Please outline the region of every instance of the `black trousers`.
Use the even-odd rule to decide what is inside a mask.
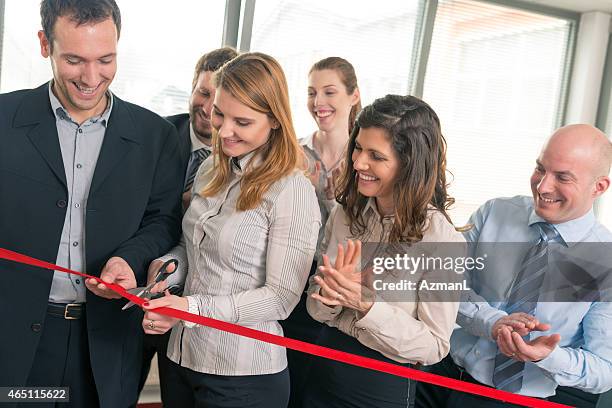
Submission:
[[[170,361],[167,357],[167,348],[171,332],[169,331],[162,335],[155,335],[145,334],[143,338],[143,358],[138,390],[139,394],[141,393],[149,373],[153,357],[157,354],[161,396],[162,404],[165,400],[166,389],[168,368]]]
[[[485,397],[453,390],[446,388],[432,385],[427,383],[419,382],[417,386],[415,408],[497,408],[520,407],[520,406]],[[422,368],[423,370],[439,375],[476,384],[485,385],[477,381],[473,378],[462,368],[455,364],[450,355],[449,355],[440,362],[434,365]]]
[[[414,400],[416,385],[416,381],[331,360],[320,358],[314,358],[310,374],[305,387],[303,404],[305,408],[367,408],[373,407],[380,408],[409,408],[414,406]],[[322,329],[319,341],[320,345],[398,365],[400,364],[383,356],[378,352],[363,345],[355,338],[347,335],[334,328],[326,326]],[[410,364],[402,364],[407,367],[414,367]]]
[[[296,307],[287,319],[279,322],[283,328],[284,336],[290,338],[300,340],[311,343],[316,343],[321,332],[322,324],[311,318],[307,311],[306,306],[307,294],[303,292],[300,301]],[[302,408],[303,392],[304,386],[309,375],[312,362],[317,357],[289,349],[287,349],[288,366],[290,375],[290,397],[288,408]],[[311,266],[310,276],[316,271],[317,263],[315,260]]]
[[[34,404],[38,408],[61,407],[87,408],[98,407],[99,403],[90,364],[86,322],[84,317],[77,320],[69,320],[48,314],[42,327],[42,332],[39,344],[26,385],[34,387],[69,387],[69,403],[42,402]],[[32,404],[23,404],[24,407],[30,407]]]
[[[239,376],[223,376],[200,373],[178,365],[170,360],[168,370],[165,400],[163,404],[164,408],[187,408],[191,407],[204,408],[286,408],[289,398],[289,374],[287,369],[275,374]]]

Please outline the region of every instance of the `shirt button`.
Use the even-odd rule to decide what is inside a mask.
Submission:
[[[77,202],[74,206],[76,207],[74,208],[79,208],[80,206],[79,202],[78,204]]]
[[[65,208],[67,204],[68,203],[64,200],[61,199],[56,202],[57,207],[61,208]]]
[[[35,323],[31,325],[31,330],[34,332],[40,332],[42,325],[39,323]]]
[[[78,131],[80,133],[82,133],[83,132],[81,128],[79,128]]]
[[[83,168],[82,167],[82,164],[78,164],[75,166],[79,169]]]
[[[78,246],[78,242],[74,241],[76,242],[72,242],[74,243],[72,244],[74,247]]]
[[[475,350],[475,354],[476,356],[480,356],[480,351],[479,350]]]
[[[76,284],[80,284],[80,279],[77,279],[75,280]]]

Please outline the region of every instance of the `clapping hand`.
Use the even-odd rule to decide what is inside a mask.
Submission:
[[[492,337],[496,342],[501,353],[518,361],[528,361],[535,362],[547,357],[554,349],[560,341],[560,334],[555,334],[539,336],[532,340],[526,341],[522,338],[532,331],[545,331],[550,330],[551,326],[545,323],[541,323],[536,317],[525,313],[514,313],[501,318],[492,326]]]
[[[361,257],[361,242],[349,240],[345,250],[342,244],[338,244],[338,253],[333,267],[327,255],[323,255],[323,265],[319,267],[319,274],[313,278],[321,288],[320,292],[311,294],[313,298],[330,307],[337,306],[347,307],[358,311],[364,314],[368,312],[372,306],[375,298],[375,293],[373,289],[364,285],[362,273],[357,267]]]
[[[509,327],[505,326],[500,329],[497,339],[498,349],[507,356],[519,361],[525,361],[536,362],[545,358],[555,349],[561,338],[559,334],[555,334],[539,336],[532,340],[525,341],[521,335],[517,332],[511,331]],[[544,325],[549,329],[550,325]]]

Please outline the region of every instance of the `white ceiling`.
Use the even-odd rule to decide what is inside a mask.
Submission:
[[[601,11],[612,13],[612,0],[525,0],[528,2],[574,11],[578,12]]]

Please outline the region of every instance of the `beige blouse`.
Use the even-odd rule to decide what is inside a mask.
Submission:
[[[389,358],[402,363],[418,363],[429,365],[439,362],[448,354],[450,347],[450,339],[456,319],[459,303],[450,301],[440,302],[422,301],[388,302],[380,298],[377,293],[377,298],[370,310],[363,317],[358,311],[340,306],[330,307],[309,296],[307,300],[307,308],[310,315],[316,320],[336,328],[353,337],[366,346],[379,352]],[[341,206],[337,206],[332,211],[326,225],[323,246],[333,265],[337,254],[337,243],[345,244],[347,239],[355,239],[350,232],[346,215]],[[427,226],[422,242],[466,243],[462,234],[456,231],[441,213],[432,208]],[[393,217],[381,217],[377,210],[374,199],[370,199],[363,213],[369,233],[362,241],[371,243],[387,241],[393,221]],[[314,275],[310,280],[308,294],[318,293],[321,287],[314,282]],[[463,249],[464,245],[454,244]]]

